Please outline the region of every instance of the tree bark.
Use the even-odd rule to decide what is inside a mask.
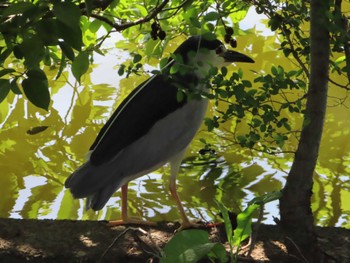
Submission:
[[[304,257],[310,262],[322,262],[320,251],[318,249],[316,237],[314,229],[314,221],[311,206],[311,200],[313,181],[313,175],[318,156],[326,110],[327,103],[328,81],[329,55],[330,44],[328,28],[329,22],[327,14],[329,13],[329,0],[311,0],[310,30],[311,54],[311,67],[309,81],[309,87],[303,126],[297,151],[280,200],[281,224],[286,233],[292,240],[290,248],[296,248],[295,243],[298,248],[295,252],[299,249]]]

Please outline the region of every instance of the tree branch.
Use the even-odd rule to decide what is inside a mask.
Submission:
[[[95,18],[109,25],[118,31],[122,31],[130,27],[141,24],[145,23],[155,18],[159,13],[163,11],[164,7],[168,4],[169,0],[164,0],[164,1],[152,10],[148,15],[143,18],[137,20],[119,24],[114,22],[103,16],[101,16],[97,14],[91,14],[91,17]]]

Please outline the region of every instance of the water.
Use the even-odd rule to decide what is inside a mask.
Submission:
[[[102,125],[129,91],[148,76],[132,76],[127,79],[120,78],[116,72],[120,61],[124,61],[129,54],[113,48],[107,56],[96,55],[90,75],[86,75],[82,80],[82,85],[78,85],[69,73],[65,72],[58,81],[50,80],[52,91],[52,105],[49,113],[34,107],[21,97],[10,96],[6,102],[0,104],[0,161],[2,198],[0,200],[0,216],[5,218],[72,219],[116,219],[120,217],[120,192],[117,192],[100,212],[84,211],[84,200],[73,200],[69,192],[63,186],[66,177],[81,164],[88,149]],[[240,148],[238,145],[230,145],[230,140],[222,139],[222,135],[230,136],[229,130],[234,126],[234,120],[213,132],[208,133],[203,125],[188,151],[178,178],[179,193],[190,218],[208,221],[217,221],[219,212],[215,200],[219,200],[236,213],[245,208],[247,203],[256,196],[281,189],[293,159],[291,154],[268,155]],[[312,206],[317,224],[327,226],[341,226],[349,228],[350,202],[349,180],[350,164],[350,144],[349,101],[345,100],[339,105],[339,98],[346,98],[348,92],[331,86],[328,111],[317,169],[315,173],[315,182]],[[168,191],[169,177],[169,167],[165,167],[130,183],[130,195],[129,209],[131,215],[157,221],[169,220],[176,221],[179,217],[176,206]],[[239,65],[248,79],[256,77],[251,70],[269,69],[271,65],[280,63],[287,68],[293,66],[290,61],[279,59],[276,40],[272,32],[268,31],[262,22],[253,31],[251,22],[264,19],[250,11],[250,16],[255,18],[244,20],[241,24],[242,29],[251,30],[249,34],[238,38],[238,48],[249,47],[245,52],[256,60],[255,66]],[[278,202],[274,201],[265,206],[264,223],[273,223],[273,217],[278,217]],[[208,160],[197,153],[205,146],[198,139],[203,137],[215,147],[217,153]],[[28,135],[27,130],[38,126],[49,126],[46,130],[34,135]],[[301,116],[291,118],[293,127],[300,128]],[[291,138],[288,147],[293,150],[297,144],[297,140]],[[55,70],[46,72],[54,80]],[[210,107],[208,114],[215,114],[214,107]],[[111,46],[118,38],[108,40]]]

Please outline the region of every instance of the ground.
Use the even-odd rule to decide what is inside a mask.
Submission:
[[[156,228],[133,226],[109,228],[105,222],[87,221],[30,220],[0,219],[0,262],[14,263],[19,262],[101,262],[125,262],[129,263],[144,262],[158,262],[161,249],[174,234],[177,224],[169,223],[162,223]],[[290,255],[286,250],[283,242],[291,242],[281,232],[278,226],[268,225],[261,225],[258,231],[256,243],[250,257],[245,256],[249,248],[241,250],[238,262],[303,262],[300,255]],[[322,228],[318,227],[317,231],[321,248],[328,257],[328,262],[350,263],[350,230],[339,228]],[[226,242],[223,225],[207,229],[213,242]],[[208,262],[205,258],[202,262]]]

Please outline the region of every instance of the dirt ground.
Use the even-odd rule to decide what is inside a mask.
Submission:
[[[158,262],[161,249],[174,234],[177,224],[169,223],[160,223],[158,227],[154,228],[133,226],[127,227],[122,226],[113,228],[108,227],[105,222],[87,221],[26,220],[8,219],[0,219],[0,262],[12,263],[21,262],[121,262],[133,263],[140,262]],[[304,262],[301,255],[289,255],[284,244],[290,241],[281,234],[277,226],[269,225],[260,225],[255,245],[250,257],[246,256],[249,248],[245,248],[240,251],[239,262]],[[350,263],[350,229],[330,228],[317,228],[320,246],[329,258],[328,262]],[[223,225],[207,229],[213,242],[226,242]],[[208,262],[205,258],[202,262]]]

